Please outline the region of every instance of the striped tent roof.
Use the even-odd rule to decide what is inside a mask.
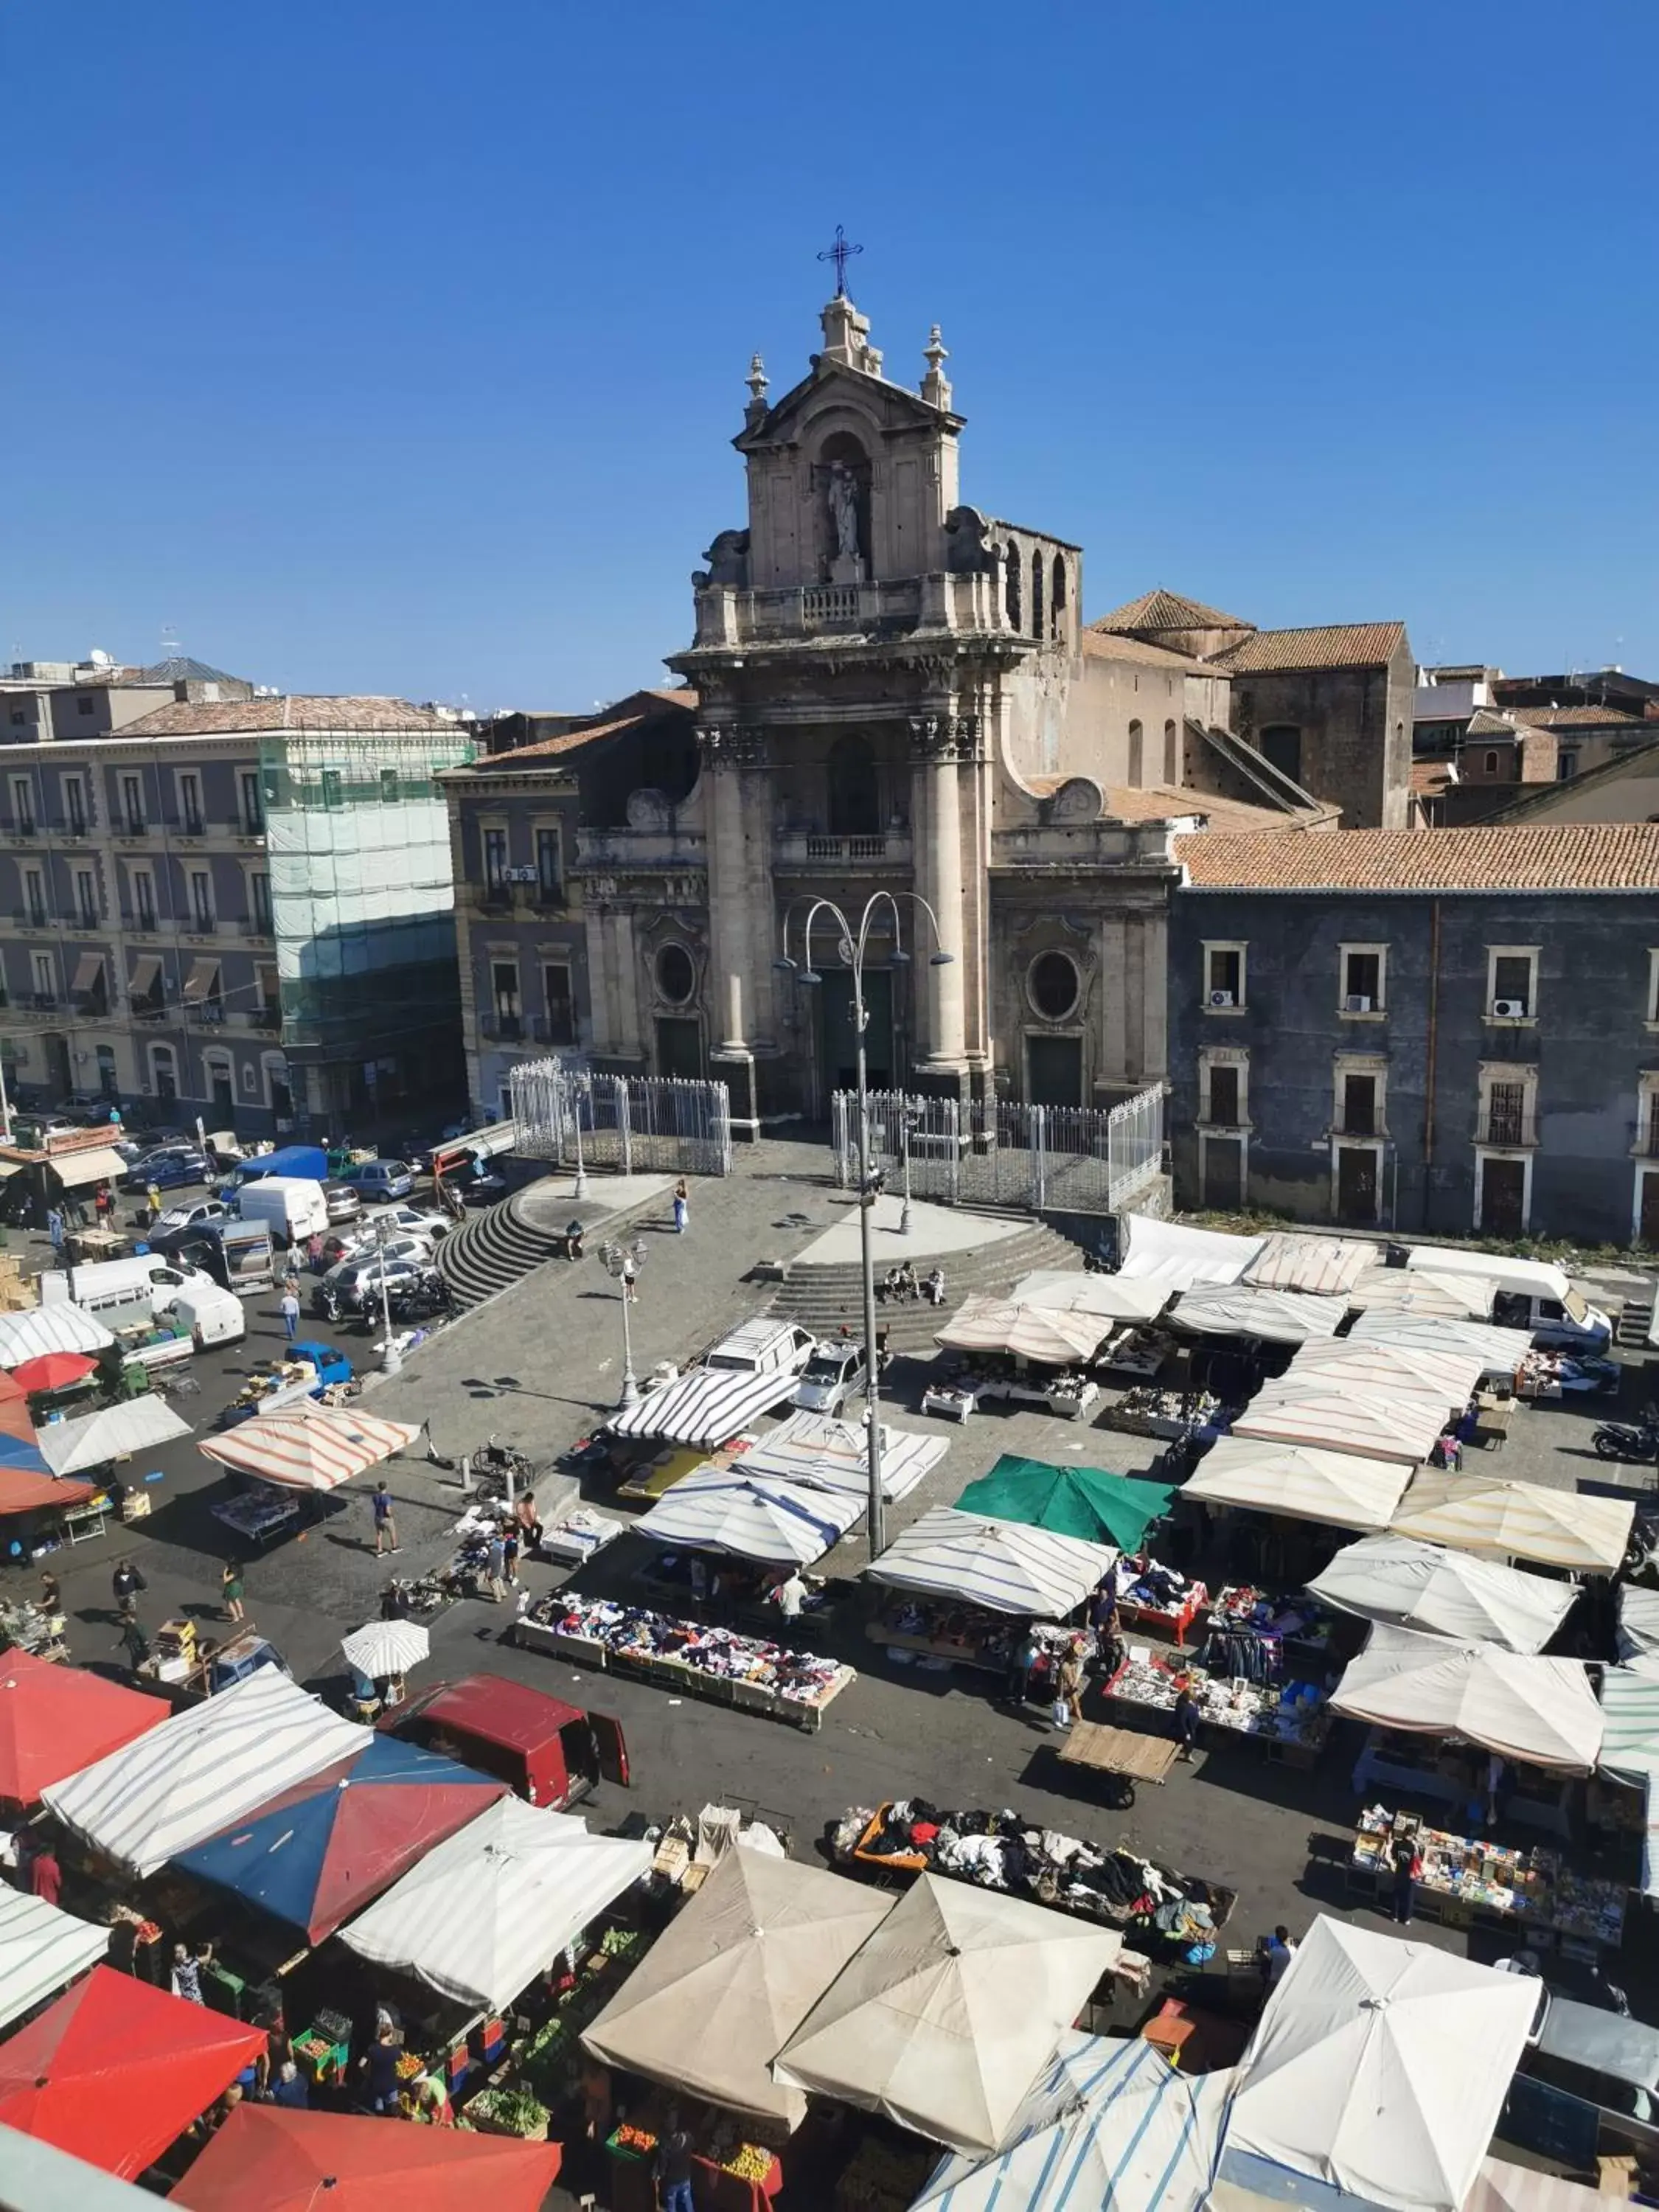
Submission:
[[[937,1593],[1018,1616],[1060,1619],[1075,1610],[1112,1566],[1119,1554],[1111,1547],[992,1517],[939,1506],[927,1512],[897,1538],[865,1572],[873,1580],[896,1588]]]
[[[853,1491],[822,1492],[787,1481],[756,1479],[741,1465],[730,1470],[710,1467],[697,1471],[677,1484],[636,1524],[637,1533],[665,1544],[732,1555],[767,1564],[808,1565],[830,1550],[863,1516],[865,1504]]]
[[[1385,1528],[1398,1505],[1409,1475],[1408,1465],[1336,1450],[1233,1435],[1218,1439],[1180,1494],[1210,1505],[1226,1505],[1335,1527],[1370,1531]]]
[[[867,1499],[868,1470],[866,1427],[862,1423],[842,1420],[820,1413],[800,1409],[768,1432],[743,1456],[744,1474],[789,1480],[815,1490],[845,1491]],[[883,1496],[891,1502],[904,1498],[949,1449],[945,1435],[928,1436],[884,1424],[881,1433],[881,1474]]]
[[[0,1888],[0,2027],[3,2027],[55,1994],[106,1955],[110,1931],[106,1926],[93,1926],[35,1896]]]
[[[1618,1644],[1621,1658],[1629,1660],[1659,1652],[1659,1590],[1645,1589],[1628,1583],[1619,1589]]]
[[[1601,1699],[1603,1717],[1602,1770],[1613,1778],[1644,1790],[1646,1804],[1643,1860],[1643,1889],[1650,1895],[1659,1894],[1659,1791],[1655,1785],[1659,1778],[1659,1658],[1644,1656],[1603,1671]]]
[[[1613,1573],[1623,1561],[1634,1516],[1634,1504],[1472,1474],[1425,1470],[1416,1476],[1391,1524],[1395,1532],[1487,1556],[1521,1559],[1585,1572]]]
[[[1451,1344],[1432,1346],[1390,1341],[1357,1341],[1352,1337],[1306,1344],[1296,1353],[1291,1366],[1299,1375],[1320,1374],[1333,1377],[1346,1388],[1351,1382],[1362,1388],[1437,1393],[1448,1414],[1464,1411],[1480,1381],[1484,1368],[1480,1358]]]
[[[738,1436],[748,1425],[793,1398],[799,1377],[790,1370],[775,1369],[757,1373],[697,1367],[674,1381],[647,1393],[635,1406],[612,1417],[608,1427],[618,1436],[664,1440],[705,1449]]]
[[[1443,1352],[1455,1351],[1480,1360],[1482,1374],[1514,1376],[1531,1346],[1530,1332],[1465,1318],[1449,1310],[1431,1310],[1413,1307],[1391,1310],[1373,1307],[1358,1315],[1347,1341]],[[1437,1282],[1440,1279],[1406,1277],[1407,1281]]]
[[[950,1322],[935,1333],[935,1341],[946,1346],[973,1351],[1017,1354],[1045,1364],[1067,1365],[1091,1356],[1115,1325],[1107,1316],[1074,1310],[1027,1306],[986,1294],[969,1294]]]
[[[281,1487],[308,1491],[330,1491],[404,1448],[419,1433],[417,1425],[367,1415],[350,1408],[325,1408],[307,1401],[275,1413],[258,1416],[221,1437],[204,1440],[198,1448],[204,1456]]]

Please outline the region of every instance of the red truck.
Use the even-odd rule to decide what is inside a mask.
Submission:
[[[538,1807],[561,1811],[590,1794],[602,1780],[627,1787],[630,1775],[623,1730],[616,1718],[583,1710],[505,1678],[481,1673],[437,1686],[382,1717],[380,1729],[507,1783],[516,1793]]]

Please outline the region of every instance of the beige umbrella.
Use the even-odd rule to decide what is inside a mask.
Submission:
[[[878,2112],[960,2152],[996,2150],[1012,2131],[1024,2101],[1097,1984],[1122,1950],[1120,1935],[1044,1907],[927,1875],[916,1881],[812,2009],[781,2052],[774,2070],[776,2081]]]
[[[1042,1364],[1066,1365],[1091,1357],[1114,1325],[1106,1316],[1023,1305],[981,1294],[969,1295],[947,1325],[936,1333],[936,1341],[944,1346],[972,1351],[1018,1354]]]
[[[1521,1559],[1581,1571],[1613,1574],[1622,1563],[1634,1515],[1634,1501],[1601,1498],[1475,1474],[1425,1471],[1417,1474],[1391,1522],[1393,1532],[1487,1556]]]
[[[204,1456],[281,1487],[317,1491],[330,1491],[404,1448],[419,1433],[418,1425],[368,1415],[349,1408],[325,1408],[308,1401],[301,1406],[252,1419],[220,1437],[203,1441],[198,1448]]]
[[[731,2110],[794,2127],[805,2114],[803,2094],[771,2078],[770,2063],[840,1971],[892,1908],[893,1899],[821,1869],[765,1856],[740,1846],[729,1850],[583,2037],[587,2048],[604,2061]]]

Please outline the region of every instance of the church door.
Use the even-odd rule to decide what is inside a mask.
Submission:
[[[661,1077],[697,1079],[703,1076],[701,1024],[695,1018],[678,1017],[659,1017],[656,1022],[657,1054],[656,1073]]]
[[[1030,1036],[1027,1042],[1028,1067],[1027,1103],[1041,1106],[1076,1107],[1082,1103],[1082,1040],[1066,1036]]]
[[[854,732],[838,737],[831,747],[827,765],[827,825],[830,835],[839,836],[872,836],[881,835],[883,827],[878,778],[873,751],[867,738]]]
[[[853,1017],[853,979],[849,970],[837,967],[826,969],[816,993],[820,1017],[820,1064],[824,1073],[824,1110],[828,1112],[828,1095],[838,1090],[853,1091],[856,1086],[856,1041]],[[864,994],[868,1018],[866,1031],[867,1088],[872,1091],[891,1089],[895,1080],[891,971],[878,969],[865,973]]]

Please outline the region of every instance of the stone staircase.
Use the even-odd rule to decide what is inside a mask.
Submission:
[[[1006,1297],[1022,1276],[1038,1268],[1073,1268],[1081,1265],[1081,1250],[1073,1242],[1034,1220],[1013,1236],[976,1248],[939,1256],[947,1296],[939,1309],[925,1304],[878,1307],[878,1326],[887,1329],[890,1351],[897,1355],[932,1356],[935,1330],[973,1293]],[[769,1308],[774,1316],[798,1322],[821,1336],[833,1336],[843,1323],[860,1335],[863,1324],[861,1273],[857,1263],[794,1266]],[[896,1238],[884,1236],[878,1279],[895,1261]],[[917,1274],[924,1279],[934,1263],[929,1257],[917,1256]]]
[[[563,1240],[535,1229],[520,1212],[520,1195],[516,1194],[489,1208],[470,1215],[442,1240],[436,1250],[436,1265],[451,1291],[456,1310],[462,1312],[507,1287],[549,1259],[563,1254]]]

